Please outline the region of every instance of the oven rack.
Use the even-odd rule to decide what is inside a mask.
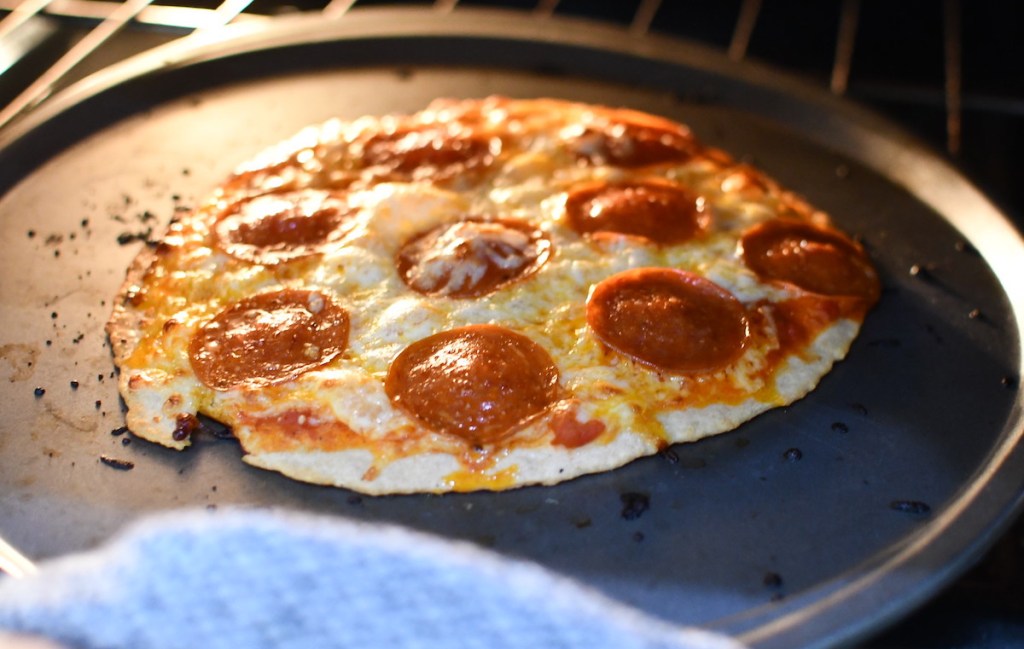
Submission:
[[[58,22],[74,22],[83,35],[67,45],[67,49],[16,95],[8,99],[0,115],[0,128],[35,107],[58,89],[83,76],[104,59],[96,54],[115,40],[119,32],[128,27],[160,30],[167,39],[219,28],[232,22],[261,20],[281,11],[318,11],[328,20],[342,19],[351,10],[381,3],[370,0],[300,0],[302,5],[261,4],[261,0],[226,0],[215,6],[208,4],[159,4],[151,0],[0,0],[0,11],[8,12],[0,22],[0,74],[5,76],[34,55],[36,48],[55,49],[49,41],[58,29]],[[881,88],[877,91],[901,102],[941,103],[945,114],[944,127],[945,149],[954,157],[961,149],[963,106],[961,0],[943,0],[935,9],[941,12],[943,85],[940,98],[938,90]],[[862,0],[838,0],[833,52],[826,85],[836,95],[848,94],[862,11]],[[740,0],[724,49],[731,60],[747,59],[760,20],[773,9],[770,0]],[[627,24],[631,35],[639,37],[665,28],[663,0],[640,0],[620,4],[615,11],[607,11],[597,18]],[[530,12],[540,21],[559,13],[588,13],[570,1],[538,0],[534,5],[510,0],[499,4]],[[478,0],[435,0],[432,7],[439,12],[457,11],[459,7],[495,3]]]

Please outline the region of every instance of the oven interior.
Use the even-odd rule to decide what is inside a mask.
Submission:
[[[723,51],[730,59],[756,61],[793,73],[822,88],[881,113],[927,143],[973,182],[1012,219],[1018,229],[1024,229],[1024,193],[1016,153],[1024,144],[1024,78],[1016,68],[1012,45],[1024,20],[1024,5],[994,1],[910,0],[894,3],[877,0],[829,0],[813,3],[796,0],[729,0],[713,3],[690,0],[626,0],[604,3],[575,0],[439,0],[425,4],[440,12],[458,12],[465,7],[501,8],[531,14],[538,22],[553,16],[570,16],[625,27],[635,35],[656,34],[700,43]],[[284,13],[317,12],[343,19],[346,12],[399,3],[382,0],[253,0],[249,2],[139,2],[125,24],[71,66],[67,57],[112,20],[121,4],[105,0],[0,0],[0,107],[23,102],[27,110],[56,91],[114,63],[199,29],[234,21],[259,21]],[[932,601],[884,633],[864,643],[863,647],[1003,647],[1024,642],[1024,521],[1010,527],[975,566]],[[33,87],[54,68],[61,73],[42,87]]]

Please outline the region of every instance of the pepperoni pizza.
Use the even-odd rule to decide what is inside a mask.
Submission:
[[[420,113],[335,120],[309,128],[237,169],[202,206],[171,223],[164,237],[135,259],[108,325],[130,429],[138,436],[181,450],[190,444],[203,415],[230,427],[250,463],[301,480],[377,494],[505,489],[530,484],[549,484],[616,467],[674,444],[728,431],[763,411],[801,398],[843,357],[880,292],[878,276],[860,244],[832,226],[829,218],[754,168],[702,143],[683,125],[645,113],[547,99],[439,100]]]

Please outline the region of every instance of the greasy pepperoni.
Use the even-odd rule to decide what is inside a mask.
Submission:
[[[232,205],[221,215],[214,228],[217,245],[228,254],[242,260],[261,264],[274,265],[317,253],[323,246],[341,237],[352,210],[340,199],[320,190],[280,194],[261,195]]]
[[[476,172],[490,165],[500,150],[501,141],[457,125],[437,126],[402,127],[392,131],[374,134],[363,143],[361,162],[363,166],[380,168],[386,176],[398,181],[419,180],[444,180],[466,172]]]
[[[385,382],[385,390],[392,402],[434,431],[460,437],[475,445],[494,444],[513,433],[517,427],[543,411],[556,400],[558,391],[558,372],[548,352],[525,336],[496,325],[472,325],[439,333],[414,343],[401,352],[392,363]]]
[[[458,298],[476,297],[487,294],[512,281],[533,274],[550,256],[551,242],[543,233],[527,223],[508,220],[466,220],[437,227],[413,238],[402,247],[397,256],[396,263],[399,274],[408,286],[420,293]]]
[[[590,184],[573,190],[566,200],[566,214],[571,228],[582,234],[609,232],[643,237],[659,244],[670,245],[681,243],[697,237],[711,226],[711,214],[702,197],[674,183],[651,179],[643,181]]]
[[[341,353],[347,345],[349,329],[349,315],[322,293],[306,290],[286,289],[279,291],[254,295],[229,306],[208,322],[193,336],[189,348],[191,364],[200,382],[216,390],[261,386],[290,380],[305,372],[325,365]]]
[[[587,304],[587,322],[597,336],[612,348],[641,362],[669,372],[695,372],[716,370],[738,359],[745,347],[748,331],[744,307],[733,295],[707,279],[681,270],[666,268],[641,268],[627,271],[609,277],[596,286]]]
[[[879,298],[880,288],[878,276],[861,247],[839,232],[792,219],[779,219],[758,224],[743,234],[740,243],[740,253],[745,264],[761,278],[789,283],[811,292],[831,296],[844,296],[861,298],[871,305]]]
[[[578,159],[596,165],[606,164],[615,166],[631,168],[664,163],[683,163],[699,153],[700,147],[690,131],[686,128],[666,120],[630,111],[618,111],[583,128],[581,132],[572,138],[570,146]]]

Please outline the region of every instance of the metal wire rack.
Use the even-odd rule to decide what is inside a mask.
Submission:
[[[639,39],[648,33],[679,37],[716,46],[733,59],[757,59],[804,76],[833,92],[873,106],[946,153],[1024,228],[1024,186],[1016,180],[1021,170],[1017,152],[1024,143],[1024,78],[1015,71],[1015,29],[1024,22],[1024,5],[987,0],[965,3],[960,0],[904,0],[895,4],[884,0],[727,0],[712,3],[695,0],[617,0],[613,3],[577,0],[173,0],[0,0],[0,127],[27,113],[57,90],[131,54],[195,32],[207,32],[241,21],[265,20],[275,14],[291,12],[321,12],[325,19],[342,19],[351,11],[382,5],[428,6],[441,13],[470,7],[497,7],[522,11],[542,21],[556,15],[581,16],[620,25]]]
[[[0,73],[12,68],[31,55],[55,31],[54,20],[76,21],[90,28],[41,74],[13,98],[0,115],[0,126],[41,102],[53,91],[77,76],[76,71],[84,60],[114,39],[118,32],[131,24],[163,29],[171,37],[198,31],[214,29],[236,20],[258,20],[268,17],[268,7],[260,6],[259,0],[225,0],[217,6],[156,4],[151,0],[126,0],[120,3],[109,0],[0,0],[0,9],[9,12],[0,24]],[[961,11],[960,0],[942,0],[945,131],[946,148],[952,155],[960,151],[962,125],[962,78]],[[841,95],[848,92],[862,4],[861,0],[840,0],[834,50],[828,84],[832,92]],[[738,61],[748,56],[752,40],[765,7],[762,0],[741,0],[726,48],[729,57]],[[632,34],[641,36],[660,26],[655,21],[663,11],[662,0],[640,0],[633,6],[625,2],[611,18],[626,21]],[[376,3],[357,0],[327,0],[317,5],[298,7],[271,4],[269,11],[295,10],[320,11],[325,19],[339,19],[356,6]],[[555,0],[539,0],[529,10],[542,20],[560,10],[573,12],[572,3]],[[441,13],[458,9],[459,0],[434,0],[433,7]],[[468,0],[463,5],[475,4]]]
[[[0,127],[35,107],[56,91],[124,57],[194,32],[215,30],[230,23],[265,20],[278,13],[319,12],[327,20],[342,20],[351,11],[378,5],[428,6],[439,12],[456,12],[465,7],[498,7],[532,14],[540,21],[562,14],[620,24],[638,38],[650,32],[710,43],[735,60],[756,59],[802,74],[835,94],[852,98],[886,112],[953,158],[1024,225],[1024,191],[1013,178],[1012,165],[1003,163],[1021,143],[1024,123],[1024,80],[1012,70],[1013,29],[1024,17],[1024,6],[992,0],[968,3],[957,0],[908,0],[896,4],[877,0],[830,0],[816,4],[798,0],[729,0],[711,3],[694,0],[620,0],[612,4],[579,0],[227,0],[0,0]]]

